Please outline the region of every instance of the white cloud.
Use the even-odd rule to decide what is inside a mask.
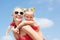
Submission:
[[[13,40],[11,36],[9,35],[5,36],[4,36],[0,39],[3,40]]]
[[[54,25],[53,21],[46,18],[34,18],[35,22],[42,28],[45,28],[52,27],[53,23]]]

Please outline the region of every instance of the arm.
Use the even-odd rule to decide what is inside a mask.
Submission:
[[[8,35],[10,31],[11,27],[9,25],[8,28],[6,32],[6,35]]]
[[[35,22],[31,27],[37,32],[40,30],[39,25],[38,26]]]
[[[11,22],[9,26],[8,27],[7,32],[6,30],[6,34],[7,36],[10,31],[12,25],[13,28],[14,26],[14,22]]]
[[[37,32],[42,40],[46,40],[45,39],[42,32],[40,31]]]
[[[36,31],[42,40],[45,40],[44,36],[40,29],[40,27],[36,24],[33,25],[39,28],[36,28]]]
[[[38,26],[35,22],[32,28],[38,33],[38,34],[42,40],[46,40],[45,39],[42,32],[41,31],[39,25]]]
[[[42,40],[36,31],[31,28],[32,27],[28,25],[28,26],[21,27],[23,28],[21,30],[28,34],[33,40]]]
[[[18,34],[14,27],[12,27],[12,31],[15,38],[17,39],[18,38]]]
[[[22,27],[22,26],[29,25],[33,25],[35,23],[32,21],[27,21],[20,23],[17,27],[18,29]]]
[[[19,32],[19,30],[13,27],[12,28],[13,33],[18,34]],[[16,32],[16,30],[17,30],[17,31]]]
[[[28,26],[24,26],[24,27],[22,27],[22,29],[25,33],[27,33],[33,40],[44,40],[44,37],[41,31],[38,30],[38,31],[36,31],[32,29],[31,26],[28,25]],[[29,27],[28,27],[29,26]],[[34,34],[33,34],[34,33]]]

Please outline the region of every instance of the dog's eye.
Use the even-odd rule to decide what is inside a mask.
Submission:
[[[25,13],[21,12],[19,13],[22,15]]]
[[[18,14],[18,11],[15,11],[15,14]]]

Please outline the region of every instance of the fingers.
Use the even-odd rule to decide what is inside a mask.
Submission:
[[[15,33],[19,34],[19,31],[16,27],[15,32]]]
[[[19,34],[19,30],[16,28],[17,29],[12,29],[12,30],[15,34]]]

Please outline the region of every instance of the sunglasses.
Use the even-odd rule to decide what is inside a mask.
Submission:
[[[16,14],[20,13],[22,15],[25,13],[21,12],[15,11],[15,15]]]

